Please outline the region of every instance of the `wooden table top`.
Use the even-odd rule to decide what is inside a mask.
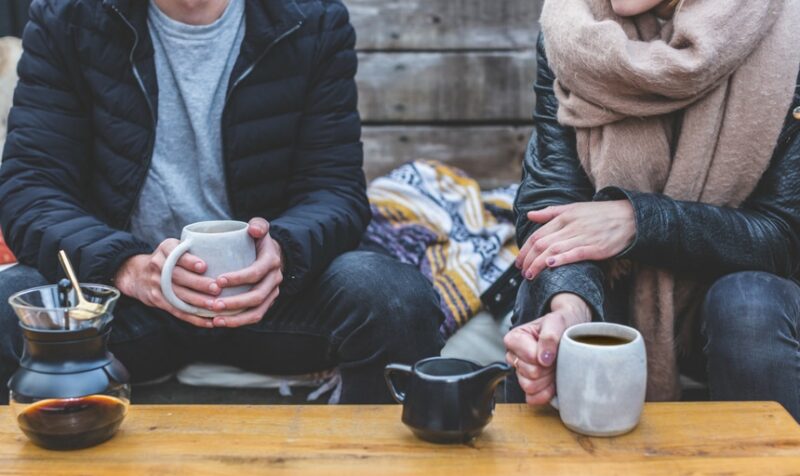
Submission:
[[[313,474],[382,475],[387,474],[462,475],[561,474],[800,474],[800,426],[777,403],[663,403],[646,405],[640,426],[630,434],[614,438],[593,438],[576,435],[563,427],[554,410],[548,408],[532,409],[522,405],[498,405],[494,419],[481,437],[466,445],[444,446],[419,441],[400,423],[400,406],[132,406],[119,434],[107,443],[85,450],[62,452],[42,450],[27,441],[14,424],[8,407],[0,407],[0,474],[44,475],[49,474],[133,474],[184,475]]]

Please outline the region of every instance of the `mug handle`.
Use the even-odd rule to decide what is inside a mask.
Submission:
[[[176,247],[168,256],[162,268],[161,277],[161,290],[166,300],[174,307],[184,312],[195,315],[202,315],[206,310],[198,308],[184,302],[174,293],[172,281],[172,274],[179,258],[188,251],[192,244],[191,238],[187,238]]]
[[[412,376],[412,367],[408,365],[398,364],[388,364],[385,368],[384,374],[387,385],[393,397],[397,402],[402,404],[406,397],[406,392],[398,390],[395,384],[393,376],[396,373],[404,374],[408,376]]]

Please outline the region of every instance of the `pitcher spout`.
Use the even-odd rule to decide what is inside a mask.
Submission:
[[[495,362],[475,372],[472,377],[475,382],[477,387],[483,389],[482,395],[486,396],[490,396],[494,394],[494,390],[500,382],[513,372],[513,367],[505,363],[499,362]]]

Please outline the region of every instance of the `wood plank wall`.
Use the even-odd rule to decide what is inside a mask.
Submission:
[[[360,110],[364,124],[365,168],[369,179],[380,175],[405,162],[418,158],[436,159],[461,167],[487,188],[519,181],[522,156],[530,134],[534,101],[532,85],[536,75],[535,48],[542,0],[345,0],[358,36]]]

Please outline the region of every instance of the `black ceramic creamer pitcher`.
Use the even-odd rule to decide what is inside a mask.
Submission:
[[[403,405],[402,421],[421,439],[438,443],[462,443],[476,437],[491,420],[495,404],[494,393],[496,386],[513,370],[508,364],[498,362],[485,367],[471,361],[449,358],[434,357],[417,362],[414,366],[395,364],[388,365],[385,370],[386,381],[394,398]]]

